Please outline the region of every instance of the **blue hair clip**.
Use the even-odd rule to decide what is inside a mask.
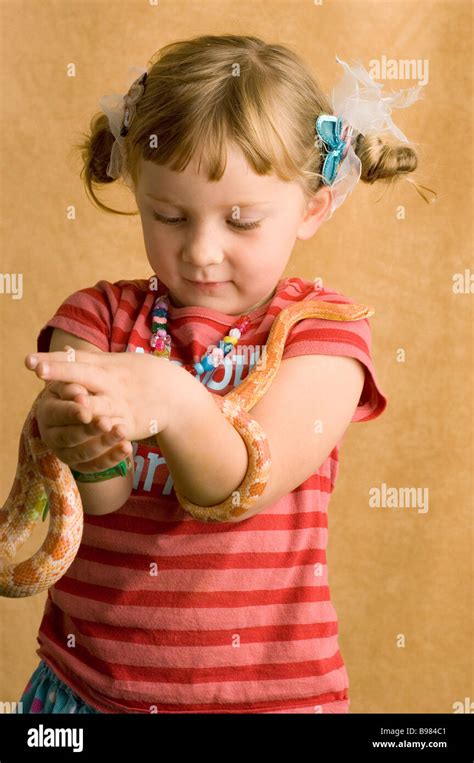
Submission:
[[[323,182],[327,185],[332,185],[337,173],[338,168],[340,163],[344,157],[348,148],[347,133],[345,129],[345,140],[341,136],[343,129],[342,118],[327,114],[321,114],[316,121],[316,129],[317,133],[327,148],[328,152],[323,164],[322,173]]]

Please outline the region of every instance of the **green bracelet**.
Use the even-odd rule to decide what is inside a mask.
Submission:
[[[114,467],[98,472],[92,473],[82,473],[73,469],[71,469],[72,474],[76,481],[81,482],[90,483],[108,480],[118,475],[124,477],[131,469],[132,465],[131,458],[127,457]]]
[[[71,469],[72,474],[76,481],[85,482],[96,482],[112,478],[117,475],[124,476],[129,472],[132,466],[131,458],[127,457],[117,465],[101,472],[93,473],[82,473]],[[49,503],[46,497],[42,499],[44,502],[42,520],[44,523],[49,509]]]

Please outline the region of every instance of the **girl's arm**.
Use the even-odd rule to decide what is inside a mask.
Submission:
[[[121,508],[128,499],[132,491],[134,468],[124,476],[118,476],[102,482],[94,483],[88,483],[76,482],[80,494],[84,512],[93,515],[101,515],[113,512]]]
[[[323,355],[304,355],[283,360],[268,391],[250,411],[250,415],[260,423],[267,436],[271,458],[270,477],[264,492],[247,512],[228,521],[241,521],[250,517],[288,494],[316,472],[335,446],[339,443],[353,416],[364,386],[364,366],[354,357]],[[237,490],[246,473],[248,461],[245,443],[211,398],[211,393],[192,376],[177,368],[183,375],[176,378],[170,403],[171,408],[166,428],[156,436],[178,491],[191,501],[201,506],[217,504]]]
[[[131,439],[141,439],[155,428],[157,440],[178,491],[195,504],[206,507],[219,503],[235,492],[245,476],[248,464],[246,444],[212,399],[212,393],[184,369],[163,359],[150,356],[116,358],[103,353],[108,371],[104,378],[116,376],[119,385],[127,378],[127,385],[138,385],[139,395],[127,387],[120,404],[129,409],[127,413],[133,431],[147,434],[133,435]],[[271,457],[270,479],[263,493],[249,510],[232,521],[241,521],[264,509],[292,491],[315,473],[341,439],[353,417],[363,389],[365,376],[364,365],[354,357],[315,354],[300,356],[283,360],[268,391],[251,410],[251,414],[261,425],[267,436]],[[101,389],[105,382],[102,378],[98,350],[89,348],[89,361],[75,365],[67,362],[52,363],[46,378],[76,382],[89,388]],[[159,380],[150,382],[148,365],[150,361],[162,365]],[[95,486],[108,492],[109,484],[103,483]],[[36,370],[42,379],[43,367],[40,362]],[[99,503],[94,509],[103,514],[103,506]],[[125,492],[119,497],[123,504],[128,496]]]
[[[132,491],[134,468],[123,477],[119,476],[97,483],[88,483],[76,482],[81,498],[84,512],[88,514],[97,515],[107,514],[118,510],[128,499]],[[54,328],[51,337],[49,351],[63,351],[65,343],[78,350],[83,350],[89,352],[103,352],[92,344],[58,328]]]

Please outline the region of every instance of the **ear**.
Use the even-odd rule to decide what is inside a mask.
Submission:
[[[332,192],[330,187],[324,185],[304,206],[302,214],[302,218],[298,228],[296,238],[300,240],[306,240],[312,237],[317,231],[324,221],[324,217],[330,209],[332,201]]]

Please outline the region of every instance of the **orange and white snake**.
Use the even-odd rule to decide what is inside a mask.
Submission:
[[[7,500],[0,512],[0,596],[15,598],[35,595],[50,587],[63,576],[74,560],[81,542],[83,527],[83,512],[80,494],[69,467],[55,456],[41,440],[36,414],[39,399],[44,393],[43,389],[35,400],[22,428],[15,479]],[[176,492],[178,500],[182,507],[194,517],[202,521],[225,521],[246,511],[256,502],[265,489],[270,474],[271,460],[267,439],[259,423],[248,414],[266,392],[279,368],[288,334],[293,325],[303,319],[316,318],[325,320],[352,321],[368,318],[376,312],[368,305],[342,304],[320,301],[303,301],[284,308],[274,320],[267,339],[265,363],[256,365],[240,385],[225,396],[212,395],[224,414],[232,423],[245,441],[249,457],[249,466],[243,482],[234,493],[218,505],[206,507],[198,506]],[[36,524],[47,499],[49,503],[50,517],[48,533],[40,549],[31,558],[15,564],[14,558],[18,550],[28,538]]]

